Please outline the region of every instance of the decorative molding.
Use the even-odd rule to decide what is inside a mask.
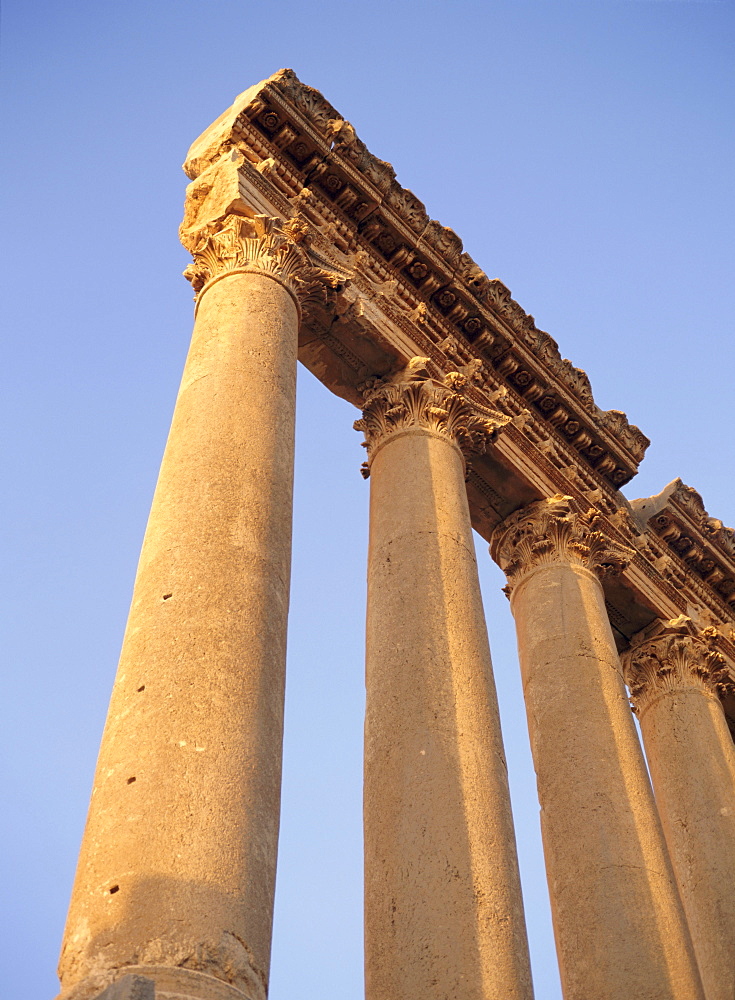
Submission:
[[[266,176],[277,196],[287,198],[292,211],[305,207],[304,191],[314,217],[337,219],[349,231],[372,268],[386,268],[388,280],[397,283],[389,296],[384,294],[383,306],[389,316],[396,299],[414,293],[418,298],[413,327],[429,320],[434,329],[447,329],[462,347],[494,369],[537,415],[567,441],[580,458],[612,487],[621,487],[635,475],[649,441],[619,410],[602,411],[595,405],[588,376],[560,354],[557,343],[520,307],[502,281],[490,278],[464,250],[458,234],[429,217],[421,200],[398,183],[392,166],[372,154],[347,122],[319,92],[301,83],[292,70],[282,70],[244,94],[192,146],[185,167],[190,177],[198,177],[220,158],[234,152],[243,156],[241,171],[255,187]],[[449,350],[442,348],[441,369],[457,365]]]
[[[522,429],[517,419],[500,441],[495,456],[509,471],[507,490],[496,477],[490,481],[504,494],[502,503],[477,487],[473,477],[469,503],[483,515],[483,532],[488,538],[494,518],[520,502],[515,490],[522,483],[522,496],[572,495],[578,511],[594,507],[607,518],[605,532],[638,552],[619,582],[641,622],[691,613],[693,604],[708,609],[720,628],[735,636],[735,534],[707,516],[696,492],[681,484],[658,497],[631,503],[638,533],[617,510],[624,502],[616,490],[633,476],[649,441],[620,411],[597,408],[586,375],[561,355],[556,341],[525,312],[502,281],[489,277],[465,251],[457,234],[430,219],[421,200],[398,184],[391,166],[370,153],[353,128],[321,94],[301,83],[292,71],[284,70],[241,95],[193,145],[184,169],[196,183],[188,195],[187,232],[197,236],[204,223],[230,212],[247,217],[256,212],[283,218],[301,214],[310,225],[309,259],[326,270],[353,272],[345,296],[328,294],[326,306],[307,310],[303,341],[321,343],[314,371],[330,389],[360,405],[360,385],[370,371],[382,376],[412,355],[429,356],[434,374],[483,364],[466,398],[512,419],[531,411]],[[484,481],[485,459],[474,462],[478,482]],[[735,663],[735,654],[721,646],[730,663]]]
[[[732,611],[735,606],[735,530],[726,526],[718,519],[710,517],[698,492],[677,478],[657,496],[633,501],[632,508],[639,523],[648,526],[683,566],[683,573],[699,579]]]
[[[541,565],[559,563],[571,563],[585,566],[600,577],[621,571],[634,557],[634,550],[609,537],[601,528],[604,524],[602,517],[596,510],[578,511],[571,496],[558,495],[536,502],[513,513],[496,527],[491,540],[491,555],[508,577],[508,587],[504,589],[508,595],[529,572]]]
[[[365,479],[369,476],[371,463],[377,450],[394,433],[420,428],[448,438],[458,446],[465,457],[471,453],[482,453],[500,429],[511,422],[511,418],[492,410],[478,407],[467,399],[463,392],[470,386],[471,377],[461,372],[450,372],[440,381],[432,377],[429,371],[430,359],[415,357],[403,370],[383,380],[370,380],[365,384],[363,416],[354,423],[354,429],[364,433],[368,457],[361,470]]]
[[[720,634],[716,627],[699,628],[690,617],[683,615],[666,622],[657,622],[655,626],[646,630],[621,657],[626,682],[630,691],[631,703],[636,714],[642,715],[661,695],[679,690],[694,689],[716,696],[735,691],[725,658],[715,647]]]
[[[288,289],[302,308],[311,301],[325,300],[327,287],[335,288],[348,278],[347,274],[338,274],[313,264],[307,249],[309,227],[305,220],[296,217],[285,222],[263,215],[247,218],[233,214],[229,214],[204,227],[190,248],[194,261],[182,273],[192,284],[198,300],[209,285],[215,280],[229,273],[251,271],[266,273],[275,278]]]
[[[291,70],[282,70],[269,81],[275,91],[308,119],[331,144],[331,160],[343,159],[357,170],[368,183],[377,189],[380,205],[371,214],[371,229],[376,230],[371,241],[384,256],[394,256],[402,240],[391,232],[391,215],[417,236],[416,249],[407,255],[405,266],[413,279],[425,282],[432,268],[418,256],[422,249],[437,255],[456,276],[456,286],[438,291],[439,307],[443,311],[461,308],[461,299],[468,294],[497,314],[524,341],[534,354],[547,364],[598,422],[622,441],[637,463],[641,460],[650,441],[636,426],[629,424],[624,413],[616,410],[602,411],[595,405],[588,376],[560,355],[556,341],[547,333],[537,328],[534,320],[513,298],[508,288],[499,279],[490,279],[463,248],[461,238],[452,230],[429,218],[422,202],[398,183],[392,166],[374,156],[357,136],[353,126],[341,117],[319,92],[302,84]],[[283,116],[276,115],[262,102],[253,121],[279,136],[288,127]],[[348,178],[326,170],[324,186],[328,194],[344,202]],[[483,322],[468,315],[473,309],[464,307],[463,325],[476,335],[482,332]],[[364,202],[354,192],[349,205]],[[279,144],[288,152],[289,145]]]

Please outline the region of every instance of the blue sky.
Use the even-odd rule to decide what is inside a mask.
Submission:
[[[629,498],[655,493],[677,475],[700,491],[711,514],[735,525],[732,422],[734,75],[735,11],[731,0],[488,0],[484,3],[262,3],[178,0],[56,3],[6,0],[2,15],[4,280],[4,416],[3,731],[6,753],[1,849],[3,889],[0,997],[46,1000],[57,990],[54,971],[89,791],[144,526],[192,324],[191,292],[180,274],[188,260],[177,239],[185,181],[179,166],[191,141],[245,88],[285,65],[325,95],[439,220],[455,229],[482,268],[503,280],[570,359],[589,373],[598,404],[625,410],[653,441],[638,477],[624,490]],[[299,421],[283,824],[270,1000],[356,1000],[362,995],[360,795],[365,568],[368,487],[358,475],[363,451],[351,425],[356,412],[302,371],[299,384]],[[478,555],[504,722],[538,1000],[559,1000],[513,628],[499,573],[478,538]]]

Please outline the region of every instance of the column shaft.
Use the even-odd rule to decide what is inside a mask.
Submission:
[[[279,810],[284,676],[289,581],[298,310],[292,294],[270,275],[259,273],[229,273],[204,290],[144,541],[120,664],[103,739],[60,964],[64,997],[91,997],[123,967],[140,967],[163,988],[194,997],[264,999],[268,976]]]
[[[640,721],[650,772],[667,842],[691,930],[707,1000],[732,1000],[735,993],[735,748],[716,689],[706,644],[690,638],[670,638],[651,642],[629,654],[631,684],[640,715]],[[657,656],[658,670],[641,686],[641,652]]]
[[[589,566],[623,557],[620,553],[600,554],[601,534],[584,529],[564,497],[532,505],[528,520],[513,514],[510,529],[499,528],[494,552],[509,576],[532,749],[541,808],[541,822],[556,941],[565,1000],[696,1000],[702,997],[700,981],[626,693],[599,579]]]
[[[522,903],[506,771],[488,642],[479,588],[461,454],[451,439],[416,427],[389,436],[372,458],[368,585],[366,754],[365,758],[366,990],[367,1000],[529,1000],[532,994]]]

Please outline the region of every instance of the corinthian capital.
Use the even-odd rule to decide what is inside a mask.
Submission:
[[[292,294],[299,307],[314,299],[324,298],[326,286],[334,287],[351,276],[325,270],[312,250],[307,249],[309,228],[305,220],[297,217],[285,222],[265,215],[255,215],[241,195],[241,170],[245,167],[243,154],[234,149],[227,151],[197,176],[187,189],[183,221],[179,231],[181,242],[192,254],[194,262],[185,269],[184,275],[192,284],[198,299],[209,284],[232,272],[261,271],[279,280]]]
[[[691,619],[683,615],[668,622],[659,622],[653,635],[650,630],[622,655],[621,659],[634,710],[637,714],[641,714],[662,694],[676,690],[697,689],[716,696],[732,690],[733,686],[725,659],[715,646],[717,630],[713,628],[698,629]]]
[[[301,307],[314,298],[323,297],[325,287],[336,287],[347,276],[335,274],[313,264],[304,245],[308,230],[307,224],[297,218],[287,222],[261,215],[250,218],[229,214],[205,226],[189,243],[194,262],[185,269],[184,275],[191,283],[196,293],[200,294],[213,280],[231,272],[256,271],[270,274],[288,288]]]
[[[584,512],[576,510],[572,497],[561,495],[536,502],[512,514],[496,527],[491,542],[491,554],[508,578],[508,594],[525,575],[540,565],[554,563],[576,563],[594,571],[599,576],[619,571],[630,561],[634,554],[632,549],[615,541],[601,530],[601,517],[594,509]]]
[[[471,402],[463,394],[469,383],[467,376],[459,372],[449,372],[442,381],[432,378],[428,371],[429,358],[413,358],[406,368],[390,378],[380,381],[366,391],[362,418],[353,423],[355,430],[364,432],[369,461],[363,465],[362,474],[367,478],[372,459],[377,450],[391,435],[412,429],[422,429],[446,437],[455,443],[465,456],[469,453],[482,453],[501,427],[511,422],[509,417]]]

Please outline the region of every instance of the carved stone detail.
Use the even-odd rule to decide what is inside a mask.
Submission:
[[[677,619],[658,623],[653,636],[650,629],[621,657],[626,681],[629,688],[633,710],[640,715],[662,694],[679,689],[695,688],[716,696],[735,690],[724,656],[715,648],[719,630],[713,627],[698,628],[691,618],[681,614]]]
[[[305,208],[305,191],[311,206],[310,219],[318,229],[328,217],[338,218],[343,236],[358,237],[372,269],[387,267],[386,278],[396,284],[380,307],[387,315],[408,296],[414,298],[408,311],[415,330],[430,314],[436,329],[457,338],[462,351],[483,356],[524,398],[538,408],[541,418],[561,431],[584,461],[614,487],[620,487],[634,475],[650,441],[620,410],[602,411],[595,404],[588,376],[560,354],[556,341],[514,300],[509,289],[499,279],[491,279],[464,250],[459,235],[429,217],[422,202],[397,182],[392,165],[373,156],[351,126],[319,92],[302,84],[291,70],[283,70],[238,97],[230,108],[192,145],[185,168],[190,178],[204,178],[203,198],[212,181],[204,176],[222,161],[235,158],[241,177],[226,186],[226,193],[236,199],[241,188],[252,187],[265,194],[276,194],[275,205],[288,200],[293,208]],[[448,350],[438,362],[440,368],[461,364]],[[432,353],[415,338],[416,350]]]
[[[722,521],[709,515],[698,492],[676,478],[658,496],[632,501],[632,509],[639,524],[647,524],[663,543],[691,570],[727,605],[735,608],[735,530],[724,525]],[[691,574],[687,574],[691,582],[697,579]]]
[[[501,428],[511,423],[511,418],[472,402],[463,395],[470,385],[471,377],[459,371],[450,372],[440,381],[432,377],[428,368],[429,358],[412,358],[405,369],[388,378],[367,383],[363,389],[364,400],[363,417],[354,423],[354,429],[364,432],[368,458],[361,471],[366,479],[370,473],[370,463],[378,447],[393,433],[419,427],[446,437],[458,445],[465,456],[471,453],[482,453]]]
[[[735,558],[735,530],[724,525],[720,519],[709,516],[700,495],[695,489],[685,484],[678,478],[675,482],[675,488],[671,494],[670,499],[686,512],[705,536],[709,540],[731,559]]]
[[[509,597],[513,589],[527,573],[541,565],[555,563],[576,563],[594,571],[599,577],[621,571],[633,558],[635,550],[612,539],[599,528],[604,524],[600,514],[593,509],[578,511],[572,497],[558,494],[550,498],[535,502],[508,516],[494,531],[491,543],[491,554],[508,577],[508,586],[505,590]]]
[[[155,982],[147,977],[131,974],[125,976],[109,985],[95,1000],[155,1000]]]
[[[209,282],[227,273],[239,271],[259,271],[273,275],[291,292],[302,307],[310,300],[324,298],[326,287],[336,288],[346,277],[321,268],[312,262],[305,247],[309,226],[303,219],[295,218],[286,222],[263,215],[257,215],[251,219],[228,213],[224,218],[206,226],[190,248],[194,261],[183,272],[199,296]]]

